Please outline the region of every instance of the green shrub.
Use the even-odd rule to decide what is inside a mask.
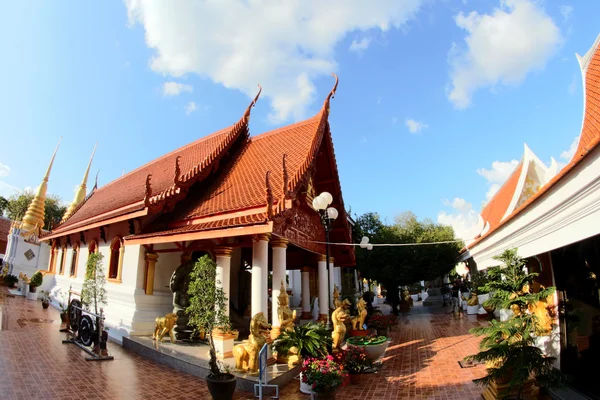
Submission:
[[[38,287],[42,285],[43,281],[43,276],[41,272],[37,271],[38,272],[34,273],[30,280],[30,287]]]

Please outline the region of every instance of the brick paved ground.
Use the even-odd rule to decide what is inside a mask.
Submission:
[[[55,309],[42,310],[40,302],[28,301],[21,297],[10,297],[5,286],[0,288],[0,305],[4,322],[0,332],[0,399],[206,399],[210,398],[204,381],[153,362],[126,351],[114,344],[109,344],[109,351],[115,357],[115,361],[97,362],[85,362],[86,354],[75,346],[62,344],[63,334],[59,333],[59,315]],[[391,332],[393,341],[386,354],[382,370],[378,374],[365,375],[362,383],[341,388],[337,399],[351,400],[386,399],[480,399],[481,389],[475,386],[470,380],[483,375],[483,367],[461,369],[457,361],[477,350],[477,339],[468,334],[468,328],[479,325],[464,318],[456,319],[446,313],[431,313],[432,310],[416,305],[408,316],[401,317],[399,326]],[[300,393],[298,380],[294,380],[281,390],[281,399],[286,400],[311,398]],[[252,394],[237,391],[235,399],[251,399]]]

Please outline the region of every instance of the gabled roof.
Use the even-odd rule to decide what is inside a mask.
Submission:
[[[261,91],[248,107],[241,119],[233,125],[229,127],[197,140],[148,163],[94,191],[66,221],[54,229],[51,235],[53,237],[70,230],[145,209],[149,207],[158,210],[161,203],[182,193],[192,184],[205,178],[210,172],[214,165],[240,137],[247,137],[250,111]]]
[[[581,133],[577,149],[571,161],[560,171],[555,176],[548,175],[549,180],[535,193],[529,197],[526,201],[519,205],[496,226],[467,246],[468,248],[472,248],[478,243],[490,235],[543,196],[549,189],[562,179],[594,149],[600,142],[600,34],[591,49],[583,57],[577,56],[581,67],[584,89],[584,112]]]

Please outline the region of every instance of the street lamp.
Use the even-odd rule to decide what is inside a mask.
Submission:
[[[369,243],[369,238],[365,236],[361,239],[360,246],[361,248],[367,250],[366,254],[367,272],[369,269],[369,250],[370,252],[373,248],[373,244]],[[362,295],[363,291],[363,282],[361,278],[361,283],[360,292]]]
[[[314,210],[318,212],[321,218],[321,222],[324,228],[326,237],[326,261],[327,283],[327,298],[325,303],[327,307],[327,321],[326,326],[328,330],[332,330],[329,308],[331,292],[330,294],[329,253],[329,234],[332,228],[333,223],[338,216],[338,211],[333,207],[329,207],[333,200],[333,198],[331,194],[327,192],[322,192],[321,194],[314,198],[312,203]],[[320,306],[324,303],[320,300]]]

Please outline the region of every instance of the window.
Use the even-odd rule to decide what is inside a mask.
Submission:
[[[110,259],[108,279],[113,279],[120,280],[120,270],[122,263],[122,259],[123,245],[122,240],[119,236],[113,239],[110,248]]]
[[[63,245],[61,249],[60,263],[59,266],[59,274],[61,274],[61,276],[64,272],[65,261],[66,245]]]
[[[73,245],[73,251],[72,255],[70,271],[69,276],[76,276],[77,265],[79,249],[79,244],[77,243]]]
[[[97,243],[95,239],[91,240],[88,246],[89,254],[97,253],[98,251]]]

